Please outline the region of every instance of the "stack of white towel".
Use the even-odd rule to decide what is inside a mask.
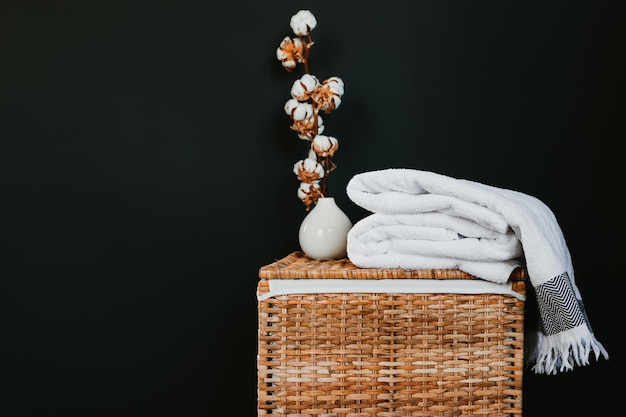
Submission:
[[[538,199],[522,193],[430,172],[410,169],[395,168],[357,174],[347,184],[347,194],[351,201],[373,213],[354,224],[348,235],[347,256],[357,266],[367,268],[442,269],[459,269],[486,280],[504,284],[515,267],[525,266],[536,295],[541,320],[536,349],[527,356],[535,372],[552,374],[573,369],[575,365],[587,365],[592,351],[598,359],[600,353],[608,360],[608,354],[592,333],[579,291],[575,284],[571,257],[562,232],[552,211]]]

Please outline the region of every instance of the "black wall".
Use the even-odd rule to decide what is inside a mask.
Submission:
[[[297,197],[293,164],[306,155],[306,144],[296,137],[282,108],[296,75],[285,73],[274,55],[281,38],[291,34],[289,19],[300,8],[309,8],[318,19],[311,59],[312,72],[321,78],[341,76],[347,88],[341,107],[325,118],[326,132],[339,138],[338,168],[330,177],[330,191],[355,223],[365,214],[345,197],[345,184],[356,173],[389,167],[425,169],[525,192],[543,200],[554,211],[568,241],[579,286],[595,333],[612,357],[559,376],[525,376],[524,416],[561,416],[584,412],[608,416],[618,411],[623,349],[619,342],[624,294],[622,263],[621,150],[624,133],[624,10],[619,1],[405,1],[369,2],[325,1],[44,1],[16,0],[0,2],[0,173],[3,249],[1,256],[2,354],[0,416],[254,416],[256,411],[256,290],[258,268],[297,249],[297,229],[306,212]]]

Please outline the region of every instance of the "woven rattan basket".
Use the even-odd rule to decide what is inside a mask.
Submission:
[[[436,416],[522,416],[522,404],[524,300],[507,294],[317,293],[279,295],[258,301],[258,414],[295,417]],[[295,252],[259,270],[258,296],[267,294],[269,280],[280,279],[477,279],[459,270],[423,270],[359,269],[345,259],[334,261],[314,261],[299,252]],[[519,268],[511,276],[514,291],[523,294],[525,290],[525,271]]]

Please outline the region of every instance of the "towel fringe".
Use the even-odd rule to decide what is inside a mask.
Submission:
[[[581,366],[585,366],[589,364],[589,357],[593,351],[596,360],[602,355],[607,361],[609,357],[608,353],[602,345],[589,330],[587,326],[584,324],[575,328],[555,335],[547,336],[540,332],[536,334],[537,339],[536,350],[528,356],[527,363],[534,363],[532,369],[535,373],[552,375],[561,372],[573,370],[575,365]]]

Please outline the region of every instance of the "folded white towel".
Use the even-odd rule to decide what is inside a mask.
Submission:
[[[478,277],[498,283],[506,282],[514,269],[523,265],[522,259],[523,253],[521,243],[510,228],[503,233],[486,227],[467,219],[434,212],[413,214],[394,214],[374,213],[355,224],[348,234],[348,256],[355,265],[368,268],[435,269],[460,269]]]
[[[513,268],[525,262],[530,282],[535,290],[541,321],[536,348],[527,357],[535,372],[552,374],[573,369],[575,365],[587,365],[592,351],[597,360],[601,354],[608,360],[607,352],[594,336],[587,319],[580,292],[576,286],[570,253],[559,225],[552,211],[538,199],[523,193],[425,171],[397,168],[356,174],[347,184],[347,194],[353,202],[374,213],[356,223],[348,235],[347,256],[356,266],[372,268],[386,268],[390,267],[422,269],[455,267],[484,279],[500,282],[506,281]]]

